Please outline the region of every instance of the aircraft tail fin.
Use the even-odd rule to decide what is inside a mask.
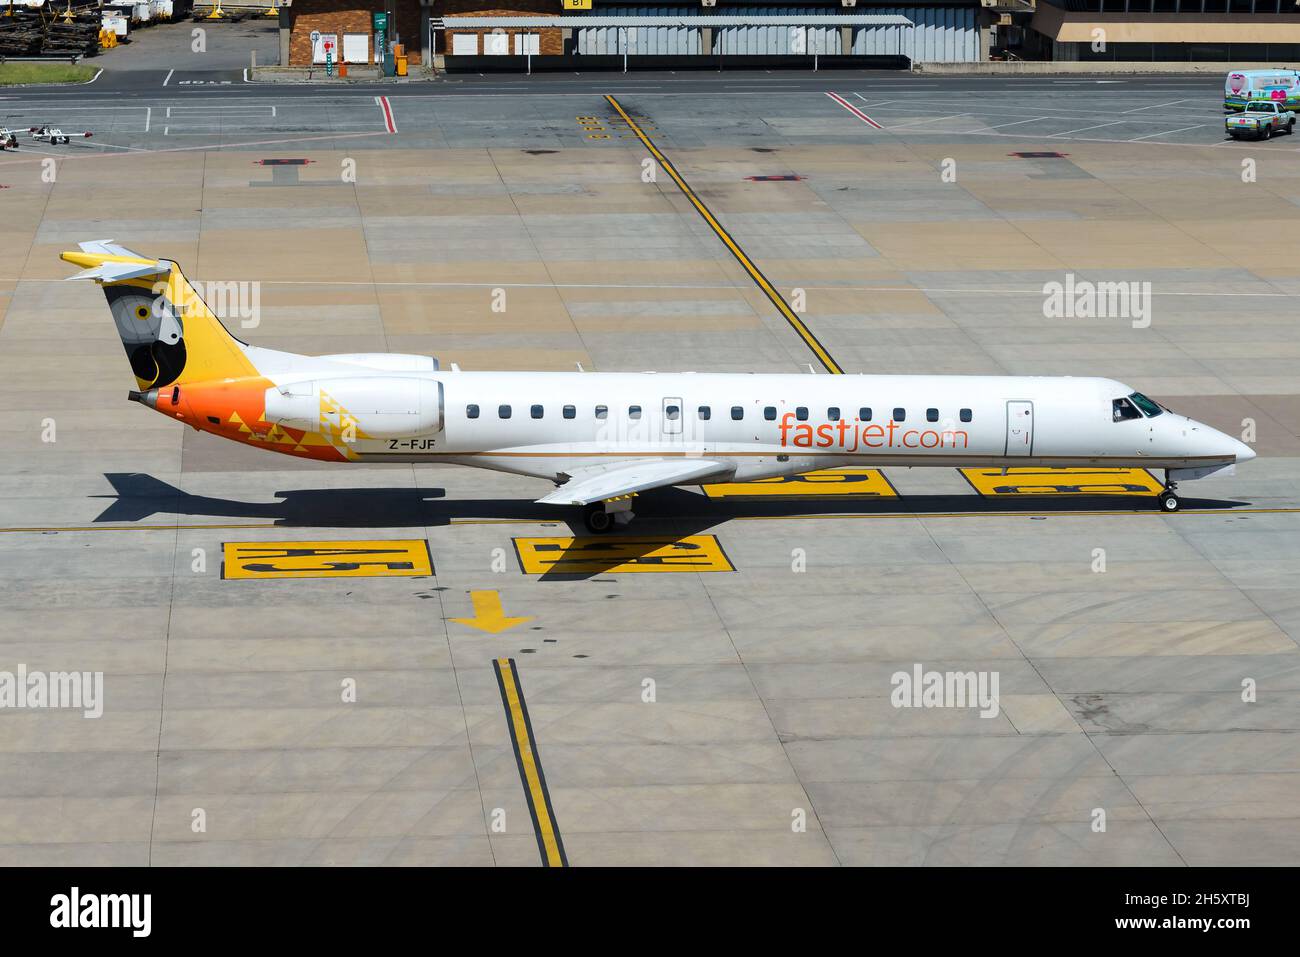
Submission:
[[[243,343],[230,334],[184,276],[175,261],[149,259],[108,239],[79,243],[80,251],[61,253],[61,259],[84,268],[69,279],[94,281],[102,287],[140,390],[219,378],[238,378],[258,375]]]

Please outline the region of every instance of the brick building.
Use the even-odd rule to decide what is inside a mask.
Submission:
[[[485,51],[484,31],[450,31],[445,39],[441,32],[430,37],[429,18],[459,15],[494,16],[521,15],[536,16],[561,14],[561,0],[358,0],[293,0],[292,5],[281,10],[281,32],[287,39],[287,62],[292,67],[324,62],[321,47],[313,48],[311,34],[315,31],[338,38],[335,59],[346,50],[350,53],[349,62],[375,63],[375,39],[372,23],[373,12],[387,11],[390,28],[388,40],[403,43],[413,69],[431,52],[442,53],[444,44],[453,45],[456,32],[479,35],[475,45],[480,52]],[[533,52],[548,55],[559,55],[564,51],[560,30],[528,31],[536,36]],[[525,31],[504,31],[507,35],[506,45],[513,51],[517,45],[513,35]],[[357,54],[364,48],[364,62]],[[282,61],[286,43],[282,38]],[[364,44],[359,38],[364,35],[369,38]]]

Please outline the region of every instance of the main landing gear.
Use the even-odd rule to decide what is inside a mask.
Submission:
[[[595,534],[604,534],[613,530],[616,526],[629,524],[634,516],[631,506],[632,494],[616,499],[592,503],[583,507],[583,519],[586,529]]]
[[[1178,511],[1181,506],[1181,502],[1176,492],[1177,483],[1167,480],[1163,491],[1159,494],[1158,499],[1159,508],[1163,512],[1170,513]]]

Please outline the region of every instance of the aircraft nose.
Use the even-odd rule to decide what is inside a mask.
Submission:
[[[1245,443],[1229,437],[1229,441],[1235,446],[1235,459],[1237,463],[1247,462],[1257,457],[1256,451]]]

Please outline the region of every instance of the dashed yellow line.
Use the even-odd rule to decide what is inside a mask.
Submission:
[[[678,172],[673,164],[654,144],[642,129],[627,113],[613,95],[605,95],[606,99],[669,176],[730,252],[814,354],[827,371],[833,374],[843,374],[842,368],[719,222]]]
[[[507,717],[507,722],[543,865],[549,867],[567,867],[568,863],[559,829],[556,823],[520,683],[515,660],[502,657],[494,660],[494,668]]]

